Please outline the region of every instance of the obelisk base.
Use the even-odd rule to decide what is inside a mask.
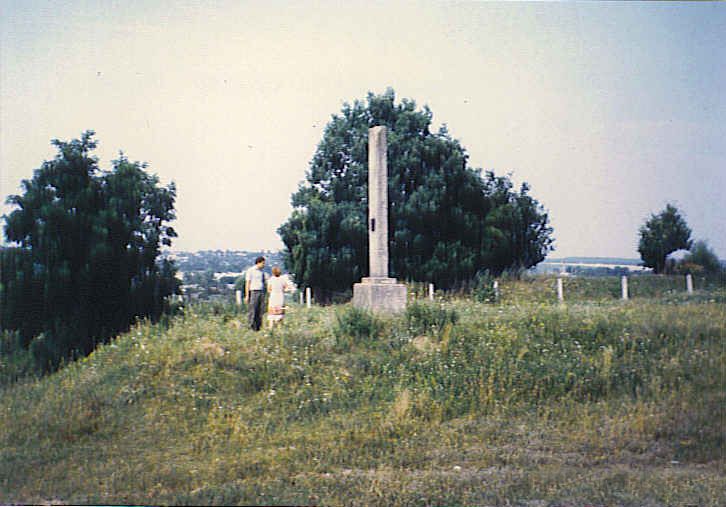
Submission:
[[[405,284],[397,283],[395,278],[371,278],[362,278],[361,283],[354,284],[353,289],[353,306],[381,313],[396,313],[404,311],[406,307],[407,291]]]

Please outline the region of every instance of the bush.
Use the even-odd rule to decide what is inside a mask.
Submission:
[[[370,312],[353,306],[349,306],[340,311],[336,312],[335,318],[334,333],[336,340],[336,345],[348,347],[354,344],[359,344],[377,338],[383,329],[383,323]]]
[[[483,302],[496,302],[496,292],[494,288],[494,277],[492,277],[488,270],[484,271],[478,271],[472,280],[471,289],[471,295],[476,301]]]
[[[17,332],[4,331],[0,333],[0,386],[11,384],[16,382],[22,378],[37,374],[37,368],[33,357],[26,347],[23,346],[21,335]]]
[[[414,334],[426,334],[432,331],[437,334],[443,330],[447,323],[454,325],[458,320],[458,315],[455,309],[451,308],[446,308],[440,304],[436,304],[416,302],[408,305],[406,311],[406,319],[409,331]]]
[[[221,300],[212,300],[210,301],[198,301],[186,306],[181,306],[184,310],[195,314],[201,317],[221,316],[226,320],[241,315],[246,315],[248,306],[244,303],[239,306],[233,301]],[[181,310],[176,311],[181,313]]]
[[[45,333],[42,333],[32,339],[30,344],[29,351],[32,358],[39,371],[46,373],[56,370],[61,364],[63,359],[66,355],[66,350],[63,345],[64,341],[62,339],[49,339]],[[70,353],[74,356],[77,355]]]
[[[713,252],[705,241],[697,241],[691,249],[689,254],[683,259],[682,263],[676,266],[677,272],[683,274],[690,273],[695,274],[706,273],[712,275],[718,275],[723,271],[723,267],[717,255]]]

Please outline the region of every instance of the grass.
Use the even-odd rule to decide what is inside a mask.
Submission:
[[[142,323],[86,358],[44,378],[25,377],[0,387],[0,503],[155,504],[476,505],[726,505],[724,345],[726,318],[722,288],[698,293],[689,299],[668,291],[623,302],[607,295],[609,281],[599,289],[589,280],[591,296],[561,305],[546,299],[553,278],[502,284],[503,303],[490,305],[460,298],[434,303],[412,301],[405,316],[377,317],[346,306],[308,308],[293,306],[282,329],[253,333],[233,309],[194,308],[165,327]]]
[[[630,299],[639,300],[659,300],[663,302],[671,301],[680,302],[705,300],[726,303],[726,280],[722,277],[712,277],[694,276],[693,281],[695,293],[690,295],[686,293],[686,285],[685,276],[675,275],[635,275],[628,277],[628,290]],[[602,277],[568,276],[563,278],[563,288],[565,302],[611,302],[621,299],[621,277]],[[555,302],[557,297],[556,288],[556,277],[548,276],[533,276],[518,280],[501,280],[501,302],[508,304],[530,303],[534,302],[545,303]]]

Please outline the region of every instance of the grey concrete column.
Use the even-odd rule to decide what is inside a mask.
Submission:
[[[388,249],[388,188],[386,127],[379,126],[369,129],[369,188],[368,193],[369,277],[365,277],[353,286],[353,306],[379,312],[392,313],[403,311],[406,307],[407,293],[406,286],[388,277],[389,254]]]
[[[369,184],[368,194],[369,198],[369,250],[370,278],[388,278],[388,227],[387,142],[386,127],[378,126],[369,129],[369,154],[368,158]]]

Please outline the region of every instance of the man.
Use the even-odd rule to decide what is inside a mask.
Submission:
[[[248,321],[250,328],[257,331],[261,328],[262,316],[264,309],[264,302],[266,290],[266,275],[263,271],[265,264],[265,257],[258,257],[255,261],[255,265],[248,269],[245,276],[245,301],[248,305]]]

